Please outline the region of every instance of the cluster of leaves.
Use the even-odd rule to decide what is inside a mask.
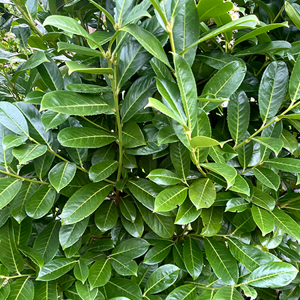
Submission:
[[[298,300],[300,296],[298,268],[300,260],[300,196],[295,190],[300,182],[300,148],[297,140],[300,130],[300,5],[295,1],[238,0],[238,5],[220,0],[164,0],[105,0],[74,0],[67,3],[62,0],[4,0],[1,5],[0,29],[17,37],[21,51],[10,49],[0,50],[0,277],[0,298],[11,300],[53,300],[57,299],[110,300],[206,300],[279,299]]]

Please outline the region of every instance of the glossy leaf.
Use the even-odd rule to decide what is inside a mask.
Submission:
[[[98,182],[104,180],[116,171],[118,167],[118,162],[113,160],[108,160],[110,161],[104,161],[96,164],[91,167],[89,171],[89,178],[94,182]]]
[[[20,180],[13,178],[4,178],[0,179],[0,209],[1,209],[7,205],[8,203],[12,201],[19,191],[21,189],[22,183]]]
[[[91,266],[88,278],[91,288],[98,287],[105,285],[109,280],[111,276],[111,265],[110,260],[104,258],[97,261]]]

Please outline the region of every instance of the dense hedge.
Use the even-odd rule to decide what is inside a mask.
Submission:
[[[110,300],[209,300],[276,299],[296,300],[300,298],[298,267],[300,260],[300,196],[295,192],[300,182],[300,168],[298,139],[300,130],[300,32],[300,1],[239,0],[235,3],[219,0],[142,0],[70,0],[6,0],[0,2],[1,18],[0,83],[0,300],[53,300],[57,299]]]

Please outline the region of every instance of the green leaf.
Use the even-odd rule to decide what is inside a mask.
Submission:
[[[133,259],[141,256],[148,251],[149,244],[146,240],[139,238],[131,238],[133,239],[128,239],[119,244],[116,248],[114,248],[111,255],[109,256],[113,257],[113,256],[117,258],[120,256],[124,256],[130,259]]]
[[[132,222],[134,222],[136,219],[137,211],[136,213],[136,208],[133,203],[128,200],[128,198],[123,198],[121,202],[120,200],[120,209],[123,216],[128,220]]]
[[[112,92],[112,91],[111,87],[105,86],[100,86],[91,84],[87,84],[79,83],[81,84],[74,83],[70,83],[72,84],[67,84],[65,88],[69,91],[78,93],[83,94],[93,94],[104,93],[108,93]]]
[[[137,214],[135,221],[132,222],[127,219],[126,219],[122,214],[121,219],[122,224],[128,233],[132,236],[138,238],[142,236],[144,232],[144,222],[142,216],[139,214]]]
[[[254,187],[254,191],[252,201],[255,205],[259,206],[267,210],[273,211],[272,210],[274,209],[275,205],[275,200],[273,197],[266,193]]]
[[[24,136],[24,135],[28,137],[29,130],[28,127],[27,123],[24,117],[17,107],[16,107],[12,104],[8,102],[0,102],[0,123],[7,128],[13,132],[19,135]]]
[[[1,178],[0,181],[0,209],[1,209],[6,206],[6,205],[12,201],[19,191],[21,189],[22,183],[21,181],[15,178]]]
[[[140,300],[142,297],[142,293],[138,285],[130,280],[123,278],[116,278],[112,279],[107,283],[106,290],[108,298],[117,297],[125,297],[131,300]]]
[[[59,240],[61,247],[62,245],[63,250],[70,247],[76,243],[83,234],[88,226],[89,218],[85,218],[85,219],[79,222],[73,223],[75,224],[61,226],[59,232]]]
[[[51,184],[56,190],[58,192],[70,183],[73,179],[75,175],[76,171],[76,164],[74,163],[64,162],[60,162],[52,168],[48,174],[48,177]]]
[[[157,170],[152,170],[147,177],[151,180],[157,184],[162,185],[167,185],[165,186],[171,185],[175,185],[182,182],[179,176],[172,172],[168,170],[164,169],[155,169]]]
[[[0,241],[1,245],[0,258],[1,263],[12,273],[19,273],[23,270],[24,266],[24,261],[17,249],[12,223],[9,220],[4,226],[0,228]]]
[[[58,135],[58,139],[61,144],[66,147],[85,148],[99,148],[111,143],[117,139],[110,134],[102,130],[98,129],[91,128],[85,127],[69,127],[60,131]]]
[[[96,289],[90,290],[89,286],[88,285],[83,283],[79,281],[76,281],[75,286],[76,286],[76,290],[81,299],[90,300],[94,299],[96,296],[98,292],[98,289]]]
[[[300,26],[300,22],[299,9],[299,5],[297,3],[293,3],[291,4],[287,2],[285,4],[285,10],[287,14],[294,24],[299,30]]]
[[[72,196],[67,202],[62,212],[61,217],[63,224],[72,224],[84,219],[94,212],[97,209],[107,196],[111,190],[112,186],[103,182],[98,183],[91,183],[81,188],[75,193]]]
[[[252,206],[252,208],[251,210],[253,218],[255,222],[260,229],[264,237],[267,233],[273,231],[275,224],[273,216],[267,211],[257,206]]]
[[[24,164],[29,161],[41,156],[47,151],[47,147],[46,145],[26,144],[25,144],[12,150],[13,155],[18,159],[20,164]]]
[[[56,197],[56,193],[54,189],[50,187],[46,186],[44,186],[44,187],[38,190],[27,200],[25,208],[27,215],[34,219],[38,219],[42,217],[47,214],[52,207],[54,203]]]
[[[89,275],[89,269],[87,265],[84,261],[80,260],[79,260],[77,264],[75,265],[74,270],[74,275],[76,279],[81,281],[83,284],[86,281]]]
[[[128,276],[132,275],[137,276],[137,271],[138,267],[136,262],[125,256],[120,256],[116,258],[115,257],[111,257],[111,264],[114,270],[119,274],[123,276]]]
[[[148,98],[151,97],[156,90],[155,81],[152,77],[148,76],[143,76],[134,81],[134,82],[130,87],[126,94],[125,98],[122,102],[122,106],[120,112],[122,119],[123,123],[128,121],[137,114],[138,111],[142,109],[146,106],[148,102]]]
[[[6,150],[12,147],[17,147],[23,144],[28,138],[27,136],[22,136],[8,135],[4,137],[2,142],[3,150]]]
[[[196,136],[191,139],[190,144],[192,148],[212,147],[215,146],[220,145],[220,143],[216,140],[209,137],[201,136]]]
[[[297,222],[293,219],[287,214],[285,213],[280,209],[276,207],[272,212],[270,212],[274,218],[275,224],[278,228],[279,228],[284,232],[288,234],[293,237],[299,241],[300,239],[300,227]]]
[[[140,202],[150,210],[154,210],[154,205],[155,199],[159,193],[163,190],[161,187],[150,181],[145,179],[140,178],[136,181],[128,181],[126,184],[133,196]]]
[[[167,264],[160,267],[152,273],[147,281],[145,288],[144,295],[150,294],[154,294],[162,291],[166,289],[173,284],[176,280],[178,276],[178,274],[180,270],[177,266],[169,264]]]
[[[54,61],[48,57],[47,57],[50,62],[45,62],[38,66],[37,69],[42,79],[48,88],[52,91],[59,90],[63,89],[64,85],[64,82],[60,71],[58,67]]]
[[[202,209],[201,216],[204,225],[203,229],[201,233],[204,236],[209,236],[207,237],[214,236],[220,230],[222,226],[223,216],[223,210],[219,207],[214,207],[214,206],[207,209]]]
[[[253,172],[255,176],[261,183],[270,188],[275,190],[279,190],[278,189],[280,185],[280,178],[277,173],[267,168],[261,167],[257,167],[253,169]]]
[[[210,179],[206,178],[201,178],[203,179],[198,179],[191,184],[189,188],[189,195],[190,199],[195,206],[196,206],[197,210],[201,208],[208,208],[212,205],[216,198],[216,192],[215,187],[213,183]]]
[[[274,168],[280,170],[287,172],[298,173],[300,172],[300,164],[299,160],[292,158],[274,158],[276,159],[271,159],[263,163],[266,165]]]
[[[57,44],[59,53],[60,52],[65,50],[69,52],[73,52],[77,54],[85,55],[93,57],[103,57],[103,56],[102,52],[86,47],[73,44],[69,43],[62,42],[58,42]]]
[[[187,284],[178,287],[171,292],[167,297],[166,300],[192,300],[196,299],[197,295],[196,291],[197,287],[192,285],[193,284]]]
[[[94,218],[96,226],[103,232],[107,231],[111,229],[116,225],[118,218],[118,213],[117,208],[114,202],[115,201],[105,201],[99,208],[96,212]]]
[[[188,176],[190,168],[190,156],[189,151],[182,143],[178,142],[170,145],[170,155],[172,163],[179,176],[185,181]]]
[[[177,54],[173,54],[175,69],[176,76],[183,106],[187,118],[188,130],[192,131],[196,125],[197,121],[197,89],[195,79],[191,69],[186,60],[181,56]]]
[[[77,62],[71,61],[67,61],[66,64],[68,66],[69,70],[69,75],[73,73],[74,72],[84,73],[93,74],[98,74],[110,75],[114,74],[114,73],[113,69],[109,68],[92,68],[86,65],[82,64],[78,64]]]
[[[41,254],[36,250],[28,246],[24,245],[18,245],[18,249],[20,250],[22,254],[30,258],[35,264],[41,268],[44,264],[44,260]]]
[[[57,112],[51,111],[47,111],[41,115],[41,121],[44,127],[46,132],[50,129],[51,129],[60,125],[67,120],[70,116],[71,115],[66,114],[62,114]]]
[[[200,164],[200,166],[212,171],[215,172],[220,175],[225,179],[227,183],[227,187],[233,186],[235,178],[237,174],[236,170],[232,167],[226,164],[216,163],[206,163],[204,164]]]
[[[91,95],[79,94],[75,92],[71,91],[53,91],[46,94],[43,98],[41,104],[41,109],[43,110],[47,109],[64,114],[85,116],[86,115],[96,115],[104,113],[112,109],[105,103],[101,97],[95,95]]]
[[[230,250],[232,254],[236,259],[238,261],[245,266],[248,270],[252,272],[253,271],[262,265],[263,265],[272,261],[269,255],[263,251],[255,247],[248,245],[245,244],[234,238],[227,238],[228,243]]]
[[[63,30],[67,32],[68,33],[79,35],[85,37],[89,40],[89,36],[88,32],[83,29],[83,28],[76,20],[66,16],[62,16],[54,15],[56,16],[51,16],[47,17],[43,24],[44,26],[49,25],[51,25]]]
[[[170,252],[173,246],[173,243],[159,243],[149,250],[145,256],[143,263],[149,265],[154,265],[163,261],[167,256]]]
[[[28,103],[36,104],[40,105],[43,97],[45,94],[44,92],[38,91],[32,91],[28,93],[25,98],[24,101]]]
[[[174,112],[173,112],[166,106],[156,99],[152,98],[149,98],[149,102],[148,103],[145,107],[145,108],[150,107],[152,107],[161,112],[165,115],[173,119],[179,123],[184,126],[184,124],[177,116]]]
[[[218,71],[206,84],[202,92],[201,97],[203,97],[207,95],[211,95],[216,98],[229,98],[238,88],[242,82],[245,76],[246,70],[245,65],[238,61],[234,61],[227,64]],[[205,111],[209,111],[219,106],[221,103],[217,103],[201,102],[202,107]]]
[[[224,244],[216,241],[212,239],[206,238],[204,242],[207,258],[217,277],[222,280],[223,283],[230,285],[235,285],[238,279],[238,270],[237,263],[229,251]]]
[[[146,224],[159,236],[163,238],[170,238],[173,236],[175,229],[174,223],[174,219],[170,217],[160,215],[149,210],[142,205],[138,203],[137,204],[138,208]]]
[[[111,263],[109,259],[102,258],[102,259],[96,261],[91,267],[89,273],[88,280],[92,289],[96,287],[104,286],[109,280],[111,276]]]
[[[200,300],[213,300],[214,294],[215,296],[214,290],[204,290],[198,298],[195,299]]]
[[[175,221],[175,224],[180,225],[184,225],[192,222],[198,218],[201,212],[201,210],[196,209],[196,208],[191,201],[187,198],[183,204],[179,207]]]
[[[115,25],[114,19],[109,12],[97,3],[92,0],[89,0],[89,2],[93,4],[95,6],[102,12],[103,12],[108,19],[109,19],[113,26],[114,25]]]
[[[74,260],[65,258],[57,258],[45,264],[40,270],[38,274],[37,280],[44,281],[48,281],[57,279],[71,270],[72,270],[76,263]]]
[[[239,29],[246,28],[254,28],[256,24],[254,24],[259,22],[256,16],[254,15],[250,15],[243,17],[222,26],[217,29],[211,31],[203,37],[196,42],[191,45],[181,52],[180,54],[184,54],[186,52],[190,49],[197,45],[222,33],[229,31],[231,31],[238,27]]]
[[[282,27],[288,27],[288,23],[287,25],[284,21],[283,23],[276,24],[272,24],[264,25],[251,31],[251,32],[245,34],[240,37],[235,41],[234,46],[235,46],[244,41],[249,40],[252,38],[268,32],[269,31]],[[261,26],[261,23],[260,24]]]
[[[225,3],[221,0],[216,1],[212,4],[209,0],[200,0],[198,3],[197,8],[199,16],[200,22],[208,20],[208,19],[223,15],[223,14],[228,12],[228,11],[232,10],[233,6],[231,2],[225,2]]]
[[[30,277],[27,277],[23,278],[19,278],[14,281],[11,285],[11,290],[8,300],[33,300],[34,296],[34,287],[33,283],[30,279]]]
[[[270,149],[273,151],[274,151],[275,155],[278,156],[278,154],[282,148],[283,147],[283,143],[281,139],[277,138],[267,137],[254,137],[253,140]]]
[[[187,238],[184,243],[183,249],[183,253],[184,263],[187,270],[190,275],[192,276],[193,280],[197,279],[201,273],[203,266],[203,254],[197,242],[191,238]]]
[[[163,49],[159,41],[153,34],[139,26],[134,24],[130,24],[125,27],[120,29],[121,30],[129,33],[134,36],[137,40],[148,52],[171,68],[170,64],[164,50]]]
[[[104,180],[116,171],[118,167],[118,162],[113,160],[108,160],[110,161],[104,161],[96,164],[91,167],[89,171],[89,178],[94,182],[98,182]]]
[[[260,114],[264,124],[276,115],[284,99],[287,87],[288,81],[288,70],[286,64],[283,62],[271,62],[266,69],[263,74],[259,89],[258,101]]]
[[[169,211],[173,209],[178,205],[179,206],[183,203],[187,196],[187,192],[188,188],[187,187],[179,186],[173,186],[175,187],[170,187],[165,189],[159,193],[155,199],[155,208],[153,212],[160,211]]]
[[[213,298],[215,300],[242,300],[244,299],[240,293],[232,286],[225,286],[218,290]]]
[[[123,147],[126,148],[132,148],[140,146],[147,145],[146,144],[143,133],[137,123],[130,121],[125,123],[122,129],[122,139]]]
[[[277,288],[282,287],[287,285],[297,276],[298,270],[293,266],[287,263],[281,262],[270,262],[258,268],[250,274],[245,283],[255,287],[272,288]]]
[[[249,186],[247,182],[242,176],[238,174],[235,179],[235,180],[234,184],[230,187],[230,190],[243,194],[247,195],[245,196],[250,196],[250,190]]]
[[[22,65],[20,69],[17,70],[20,72],[24,72],[22,71],[30,70],[36,68],[36,67],[44,62],[49,62],[49,61],[46,56],[44,52],[40,51],[36,51],[38,52],[33,53],[27,61]]]
[[[58,296],[57,290],[57,286],[56,281],[44,281],[46,282],[39,281],[41,282],[36,282],[35,289],[35,296],[34,300],[56,300]]]
[[[59,234],[60,222],[56,221],[57,222],[50,222],[46,227],[38,236],[35,240],[33,247],[36,250],[41,253],[44,259],[45,263],[51,260],[55,255],[59,247]]]
[[[247,131],[249,125],[250,115],[250,106],[248,98],[245,92],[241,91],[232,95],[230,100],[228,104],[228,115],[227,120],[230,133],[236,144],[243,139]]]
[[[26,24],[22,24],[14,26],[13,26],[11,30],[13,34],[15,34],[19,41],[21,47],[26,48],[27,46],[27,40],[31,34],[31,32],[30,27]]]
[[[250,297],[255,298],[257,297],[257,291],[253,288],[246,285],[242,285],[241,288],[243,291],[245,295],[246,296],[252,298]]]

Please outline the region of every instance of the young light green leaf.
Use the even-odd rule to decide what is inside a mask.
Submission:
[[[232,167],[226,164],[222,163],[206,163],[204,164],[200,164],[200,166],[217,173],[218,174],[220,174],[225,179],[227,183],[227,187],[233,186],[235,178],[237,174],[236,170]]]
[[[12,152],[14,156],[18,159],[20,164],[24,164],[29,161],[41,156],[47,151],[47,146],[45,145],[25,144],[23,145],[13,149]]]
[[[139,26],[134,24],[130,24],[125,27],[120,29],[121,30],[129,33],[134,36],[137,40],[148,52],[171,68],[171,66],[165,53],[159,41],[153,34]]]
[[[199,16],[200,21],[205,21],[209,19],[209,18],[213,18],[221,15],[228,12],[228,11],[232,10],[233,6],[232,3],[224,2],[220,0],[216,1],[212,4],[209,0],[200,0],[198,3],[197,8]]]
[[[168,170],[164,169],[158,169],[151,171],[147,177],[151,180],[157,184],[162,185],[175,185],[182,182],[179,176],[176,174]]]
[[[22,183],[21,181],[15,178],[1,178],[0,181],[0,209],[1,209],[6,206],[6,205],[12,201],[19,191],[21,189]]]
[[[170,187],[165,189],[159,193],[155,199],[155,208],[153,212],[160,211],[169,211],[173,209],[178,205],[179,206],[183,203],[187,196],[187,192],[188,188],[187,187],[179,186],[173,186],[175,187]]]
[[[12,147],[17,147],[23,144],[28,138],[27,136],[22,136],[8,135],[4,137],[2,142],[3,150],[6,150]]]
[[[69,75],[70,75],[74,72],[84,73],[93,74],[98,74],[110,75],[114,74],[114,73],[113,69],[109,68],[92,68],[86,65],[82,64],[78,64],[77,62],[73,61],[67,61],[66,64],[68,66],[69,70]]]
[[[189,188],[189,195],[190,199],[196,207],[197,209],[204,208],[209,208],[213,203],[216,198],[216,192],[215,187],[213,183],[210,179],[206,178],[195,180]]]
[[[212,147],[215,146],[220,145],[220,143],[216,140],[209,137],[203,136],[196,136],[191,139],[190,144],[192,148]]]

